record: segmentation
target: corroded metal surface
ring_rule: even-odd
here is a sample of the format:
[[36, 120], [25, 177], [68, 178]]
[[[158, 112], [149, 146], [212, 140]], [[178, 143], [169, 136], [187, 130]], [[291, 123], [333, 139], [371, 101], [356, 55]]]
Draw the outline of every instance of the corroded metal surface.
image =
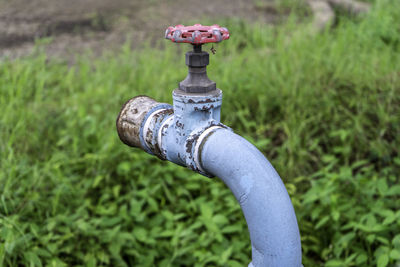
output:
[[207, 139], [208, 135], [212, 134], [216, 129], [222, 129], [220, 128], [231, 129], [219, 122], [215, 121], [211, 121], [204, 127], [195, 129], [187, 138], [185, 144], [185, 156], [186, 166], [191, 169], [201, 174], [210, 178], [215, 177], [211, 173], [207, 173], [202, 167], [200, 154], [201, 156], [202, 143]]
[[146, 145], [151, 151], [155, 155], [161, 159], [165, 160], [165, 156], [162, 152], [159, 142], [158, 134], [162, 125], [164, 121], [173, 116], [173, 110], [171, 106], [168, 108], [162, 108], [155, 111], [151, 113], [151, 114], [146, 120], [142, 133], [143, 139]]
[[144, 148], [141, 143], [139, 135], [140, 133], [140, 128], [147, 113], [150, 110], [158, 104], [160, 104], [152, 98], [145, 96], [138, 96], [131, 99], [124, 104], [117, 118], [116, 125], [119, 137], [122, 142], [129, 146], [135, 147]]
[[166, 154], [167, 159], [181, 165], [184, 165], [191, 169], [204, 175], [209, 176], [199, 168], [193, 156], [194, 148], [201, 133], [211, 126], [220, 125], [225, 128], [220, 122], [220, 110], [222, 102], [222, 91], [217, 89], [207, 93], [199, 94], [188, 93], [178, 89], [175, 89], [173, 95], [174, 119], [165, 127], [162, 130], [163, 141], [161, 145]]

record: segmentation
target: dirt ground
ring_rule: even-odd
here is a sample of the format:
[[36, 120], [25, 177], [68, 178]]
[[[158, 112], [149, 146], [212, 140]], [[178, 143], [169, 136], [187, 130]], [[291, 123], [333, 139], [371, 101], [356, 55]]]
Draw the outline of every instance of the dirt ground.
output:
[[279, 16], [274, 8], [273, 0], [205, 0], [199, 1], [191, 0], [40, 0], [0, 0], [0, 58], [15, 58], [30, 54], [38, 40], [47, 44], [46, 51], [49, 56], [63, 58], [69, 58], [77, 53], [83, 53], [89, 49], [98, 54], [105, 50], [109, 51], [118, 48], [129, 39], [134, 49], [145, 40], [149, 39], [153, 40], [162, 39], [166, 28], [171, 25], [180, 24], [196, 21], [200, 23], [205, 17], [209, 21], [227, 18], [236, 18], [252, 21], [257, 20], [267, 23], [274, 23], [279, 20]]

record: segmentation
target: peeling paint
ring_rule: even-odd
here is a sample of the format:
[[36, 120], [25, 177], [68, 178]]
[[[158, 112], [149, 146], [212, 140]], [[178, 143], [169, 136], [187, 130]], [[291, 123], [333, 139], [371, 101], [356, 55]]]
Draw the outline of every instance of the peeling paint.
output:
[[142, 147], [142, 145], [139, 138], [140, 128], [144, 118], [149, 110], [158, 104], [156, 101], [146, 96], [138, 96], [131, 99], [124, 104], [117, 118], [116, 123], [117, 130], [119, 137], [121, 141], [129, 146], [136, 147]]

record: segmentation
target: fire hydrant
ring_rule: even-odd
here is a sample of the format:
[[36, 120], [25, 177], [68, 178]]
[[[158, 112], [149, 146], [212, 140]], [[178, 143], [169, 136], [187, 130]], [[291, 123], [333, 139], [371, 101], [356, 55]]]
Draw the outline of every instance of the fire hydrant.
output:
[[279, 267], [301, 267], [301, 245], [298, 224], [292, 204], [283, 182], [273, 167], [257, 148], [240, 136], [234, 133], [232, 129], [220, 122], [220, 113], [222, 101], [222, 91], [216, 87], [216, 83], [209, 79], [206, 72], [206, 67], [209, 63], [209, 54], [202, 50], [202, 44], [220, 42], [229, 38], [229, 30], [218, 25], [206, 26], [196, 24], [192, 26], [177, 25], [166, 30], [165, 38], [178, 43], [190, 43], [194, 50], [186, 53], [186, 64], [189, 69], [187, 76], [173, 92], [173, 106], [165, 103], [160, 103], [147, 96], [138, 96], [131, 99], [122, 107], [116, 122], [119, 137], [127, 146], [137, 147], [164, 160], [168, 160], [182, 166], [185, 166], [207, 177], [219, 177], [231, 190], [242, 208], [249, 230], [252, 249], [252, 260], [248, 267], [270, 266]]

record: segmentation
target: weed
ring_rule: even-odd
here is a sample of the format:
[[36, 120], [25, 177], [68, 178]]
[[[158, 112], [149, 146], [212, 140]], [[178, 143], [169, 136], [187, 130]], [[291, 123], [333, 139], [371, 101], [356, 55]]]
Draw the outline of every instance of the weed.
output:
[[[74, 66], [48, 59], [44, 54], [0, 63], [0, 193], [0, 266], [245, 266], [250, 260], [250, 243], [246, 225], [239, 206], [231, 193], [218, 179], [208, 179], [168, 162], [163, 162], [139, 150], [129, 148], [119, 141], [115, 127], [115, 119], [123, 102], [136, 95], [146, 94], [160, 101], [171, 102], [171, 92], [186, 75], [183, 54], [174, 46], [161, 50], [147, 48], [132, 52], [127, 45], [120, 52], [93, 60], [82, 56]], [[209, 75], [224, 92], [222, 121], [253, 142], [270, 160], [284, 179], [297, 212], [302, 238], [304, 266], [385, 266], [400, 260], [400, 215], [399, 208], [400, 138], [400, 33], [396, 22], [400, 21], [400, 5], [394, 1], [378, 1], [369, 15], [362, 20], [341, 19], [336, 28], [318, 35], [310, 35], [290, 21], [276, 28], [246, 24], [236, 21], [224, 21], [233, 34], [210, 60]], [[243, 38], [235, 38], [235, 33], [243, 34]]]

